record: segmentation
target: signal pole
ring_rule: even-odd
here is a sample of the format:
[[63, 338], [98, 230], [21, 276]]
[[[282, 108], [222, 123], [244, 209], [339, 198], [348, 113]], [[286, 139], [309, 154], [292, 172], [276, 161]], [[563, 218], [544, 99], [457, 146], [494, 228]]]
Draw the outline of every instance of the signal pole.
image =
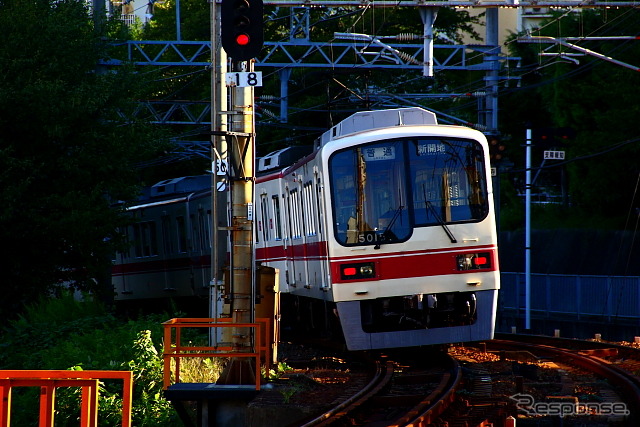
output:
[[[254, 172], [255, 152], [254, 143], [255, 135], [254, 84], [239, 84], [240, 75], [254, 75], [252, 58], [258, 55], [263, 43], [262, 27], [263, 13], [262, 0], [223, 0], [221, 10], [221, 40], [223, 48], [231, 58], [229, 72], [237, 77], [231, 90], [230, 105], [226, 113], [229, 118], [227, 131], [220, 133], [225, 136], [229, 153], [229, 177], [231, 205], [230, 242], [231, 247], [230, 270], [227, 294], [231, 302], [231, 315], [233, 324], [242, 324], [253, 323], [255, 319], [255, 308], [256, 288], [255, 284], [253, 219], [254, 205]], [[260, 367], [253, 366], [249, 358], [232, 357], [217, 383], [242, 385], [247, 384], [255, 384]], [[233, 328], [232, 342], [235, 353], [252, 352], [257, 345], [249, 327], [237, 326]]]

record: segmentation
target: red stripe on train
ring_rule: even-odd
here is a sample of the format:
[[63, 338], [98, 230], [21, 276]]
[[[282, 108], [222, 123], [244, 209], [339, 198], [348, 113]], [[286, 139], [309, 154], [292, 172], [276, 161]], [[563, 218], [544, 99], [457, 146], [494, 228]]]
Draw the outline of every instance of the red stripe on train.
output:
[[[499, 268], [495, 245], [479, 245], [460, 248], [447, 248], [405, 252], [387, 253], [331, 258], [330, 262], [333, 283], [353, 282], [355, 280], [341, 280], [340, 268], [342, 265], [368, 261], [373, 261], [376, 265], [376, 278], [371, 280], [380, 280], [409, 278], [478, 272], [495, 271]], [[317, 243], [289, 246], [286, 250], [281, 246], [256, 249], [256, 257], [258, 261], [269, 262], [291, 260], [297, 262], [319, 261], [327, 259], [327, 250], [326, 241]], [[457, 263], [457, 256], [480, 251], [489, 253], [490, 259], [489, 268], [474, 270], [458, 270]]]
[[210, 268], [211, 262], [210, 255], [202, 256], [178, 258], [141, 261], [123, 264], [117, 264], [112, 266], [112, 276], [119, 276], [137, 274], [154, 273], [166, 271], [177, 271], [187, 269], [191, 267], [200, 268]]
[[[459, 270], [457, 266], [457, 256], [470, 253], [470, 249], [447, 252], [396, 255], [402, 255], [393, 257], [381, 257], [374, 261], [376, 274], [375, 280], [405, 279], [432, 276], [481, 272], [497, 271], [497, 259], [495, 250], [484, 250], [490, 254], [490, 267], [485, 269], [469, 270]], [[345, 264], [353, 264], [353, 258], [350, 262], [338, 261], [331, 261], [332, 282], [337, 283], [349, 283], [357, 280], [343, 280], [341, 277], [341, 266]]]

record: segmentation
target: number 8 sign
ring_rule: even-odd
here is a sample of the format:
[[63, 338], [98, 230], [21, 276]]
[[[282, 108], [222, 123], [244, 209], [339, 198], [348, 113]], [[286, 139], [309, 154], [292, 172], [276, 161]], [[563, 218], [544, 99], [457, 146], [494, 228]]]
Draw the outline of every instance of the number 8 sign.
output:
[[226, 86], [247, 87], [262, 87], [262, 72], [233, 72], [231, 73], [226, 73], [225, 78]]

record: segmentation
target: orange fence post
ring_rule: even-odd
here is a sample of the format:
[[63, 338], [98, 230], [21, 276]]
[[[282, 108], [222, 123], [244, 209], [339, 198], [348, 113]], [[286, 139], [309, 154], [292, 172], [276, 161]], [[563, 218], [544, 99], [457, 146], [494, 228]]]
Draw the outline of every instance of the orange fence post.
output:
[[[171, 383], [171, 361], [175, 359], [175, 368], [174, 379], [175, 383], [180, 383], [180, 359], [184, 357], [248, 357], [255, 358], [256, 368], [256, 390], [259, 390], [261, 377], [259, 373], [261, 357], [270, 364], [271, 346], [269, 339], [270, 319], [266, 318], [256, 319], [256, 323], [233, 323], [227, 318], [173, 318], [163, 323], [165, 340], [163, 357], [164, 365], [164, 371], [163, 385], [166, 390]], [[182, 328], [204, 328], [243, 327], [253, 328], [255, 339], [253, 352], [234, 352], [232, 347], [212, 346], [183, 346], [180, 340]], [[175, 345], [173, 341], [173, 329], [175, 329]]]
[[81, 411], [81, 427], [98, 427], [98, 405], [99, 379], [123, 379], [122, 427], [131, 427], [133, 376], [132, 371], [84, 371], [50, 370], [28, 371], [24, 370], [0, 370], [0, 420], [3, 427], [10, 425], [11, 397], [12, 387], [40, 387], [41, 393], [40, 399], [39, 422], [39, 427], [54, 427], [55, 395], [56, 388], [63, 387], [82, 387]]
[[2, 426], [8, 426], [10, 417], [11, 397], [11, 389], [9, 381], [4, 379], [0, 379], [0, 421]]
[[91, 385], [85, 386], [82, 387], [81, 412], [80, 427], [90, 427], [97, 426], [98, 416], [98, 393], [99, 381], [97, 380], [93, 380]]
[[39, 423], [39, 427], [54, 427], [53, 418], [54, 418], [55, 402], [55, 380], [46, 385], [40, 387], [40, 402]]

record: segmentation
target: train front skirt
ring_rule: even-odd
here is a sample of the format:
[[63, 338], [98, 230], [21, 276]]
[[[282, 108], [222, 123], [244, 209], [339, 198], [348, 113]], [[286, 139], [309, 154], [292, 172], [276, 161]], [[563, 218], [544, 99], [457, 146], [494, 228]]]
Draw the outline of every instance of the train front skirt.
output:
[[337, 308], [339, 317], [348, 350], [365, 350], [419, 346], [464, 342], [488, 340], [493, 338], [498, 294], [498, 290], [488, 290], [484, 291], [474, 292], [477, 304], [475, 316], [472, 323], [458, 326], [442, 326], [431, 328], [426, 327], [403, 330], [382, 330], [375, 332], [366, 332], [363, 326], [363, 315], [360, 301], [337, 302]]

